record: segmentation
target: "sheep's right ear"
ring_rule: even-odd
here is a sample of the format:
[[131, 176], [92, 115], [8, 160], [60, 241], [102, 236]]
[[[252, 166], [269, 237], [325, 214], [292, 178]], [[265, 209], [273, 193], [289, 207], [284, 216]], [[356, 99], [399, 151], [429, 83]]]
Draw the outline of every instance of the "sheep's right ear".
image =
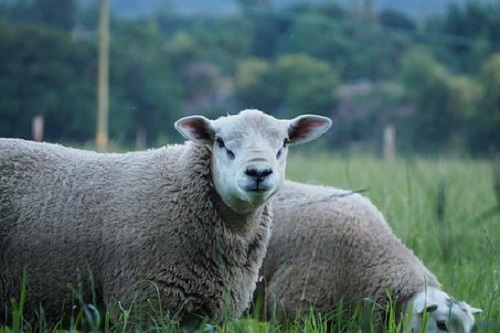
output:
[[214, 139], [214, 134], [215, 132], [210, 120], [202, 116], [187, 116], [189, 117], [184, 117], [176, 121], [174, 125], [177, 131], [185, 138], [194, 142], [204, 144], [212, 144]]
[[319, 137], [331, 127], [332, 123], [331, 119], [322, 116], [312, 115], [303, 115], [293, 119], [289, 121], [288, 131], [289, 139], [290, 143], [303, 143], [311, 141]]

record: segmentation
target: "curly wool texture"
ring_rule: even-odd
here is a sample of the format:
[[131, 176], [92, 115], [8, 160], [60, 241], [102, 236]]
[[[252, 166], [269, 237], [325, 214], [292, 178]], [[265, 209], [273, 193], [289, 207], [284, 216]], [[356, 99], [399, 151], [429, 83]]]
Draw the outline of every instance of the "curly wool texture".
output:
[[261, 272], [265, 282], [259, 285], [259, 289], [267, 285], [269, 315], [275, 314], [281, 319], [307, 313], [312, 305], [316, 311], [323, 312], [336, 310], [342, 301], [344, 306], [368, 298], [381, 305], [388, 304], [387, 291], [391, 296], [392, 300], [398, 303], [407, 300], [426, 285], [436, 287], [440, 286], [434, 275], [428, 271], [419, 259], [398, 239], [375, 206], [365, 197], [335, 188], [287, 181], [273, 202], [274, 215], [272, 236]]
[[181, 322], [188, 323], [201, 316], [217, 321], [239, 316], [247, 306], [254, 290], [258, 272], [270, 237], [271, 215], [269, 203], [249, 215], [240, 215], [227, 208], [211, 184], [210, 169], [211, 152], [206, 146], [192, 143], [170, 146], [154, 150], [121, 154], [99, 154], [50, 144], [11, 139], [0, 139], [0, 306], [9, 313], [10, 298], [18, 298], [25, 269], [28, 295], [24, 316], [32, 316], [41, 304], [47, 319], [60, 320], [64, 304], [66, 316], [81, 296], [85, 302], [102, 302], [111, 310], [119, 300], [125, 309], [133, 303], [141, 310], [150, 309], [151, 303], [160, 296], [161, 307], [179, 315]]

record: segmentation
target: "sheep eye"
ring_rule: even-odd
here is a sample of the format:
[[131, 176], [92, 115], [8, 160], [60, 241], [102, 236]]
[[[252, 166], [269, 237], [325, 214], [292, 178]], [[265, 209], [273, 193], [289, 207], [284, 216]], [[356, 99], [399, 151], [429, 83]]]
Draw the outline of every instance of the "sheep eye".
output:
[[290, 142], [288, 138], [285, 138], [283, 142], [283, 146], [282, 147], [278, 152], [276, 156], [277, 160], [278, 159], [280, 158], [282, 154], [282, 150], [286, 148], [289, 143]]
[[290, 142], [288, 138], [285, 138], [283, 144], [283, 148], [286, 148], [288, 146], [289, 142]]
[[219, 148], [223, 148], [225, 147], [224, 140], [223, 142], [222, 138], [218, 137], [217, 139], [216, 137], [216, 142]]
[[445, 321], [440, 320], [436, 322], [437, 326], [437, 328], [441, 331], [449, 332], [448, 331], [448, 329]]
[[235, 157], [234, 153], [226, 147], [224, 142], [222, 138], [218, 137], [217, 139], [216, 137], [216, 142], [219, 148], [225, 148], [226, 150], [227, 155], [229, 159], [234, 159]]

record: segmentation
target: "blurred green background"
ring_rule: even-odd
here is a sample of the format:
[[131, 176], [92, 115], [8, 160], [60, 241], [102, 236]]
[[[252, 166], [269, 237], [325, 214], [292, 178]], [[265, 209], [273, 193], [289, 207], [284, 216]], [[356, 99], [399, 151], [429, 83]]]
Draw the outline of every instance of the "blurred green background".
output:
[[[321, 139], [290, 158], [287, 178], [364, 191], [384, 214], [397, 235], [434, 271], [451, 294], [485, 310], [479, 319], [477, 332], [500, 332], [499, 251], [500, 229], [500, 84], [500, 1], [459, 0], [353, 1], [303, 0], [110, 0], [109, 150], [144, 149], [182, 140], [173, 127], [174, 121], [183, 116], [197, 114], [213, 118], [248, 108], [257, 108], [281, 118], [290, 118], [302, 113], [315, 113], [331, 117], [334, 122], [333, 128]], [[100, 0], [0, 0], [0, 137], [32, 138], [33, 117], [42, 116], [44, 120], [44, 140], [95, 149], [96, 130]], [[236, 321], [243, 333], [250, 330], [246, 321]], [[386, 159], [373, 158], [395, 153], [402, 158]]]
[[[333, 130], [323, 139], [324, 147], [347, 151], [365, 151], [378, 155], [383, 153], [384, 130], [394, 128], [396, 151], [402, 154], [454, 154], [470, 156], [488, 156], [500, 149], [500, 2], [496, 1], [326, 1], [257, 0], [203, 1], [120, 0], [110, 2], [111, 13], [109, 137], [111, 141], [126, 149], [144, 148], [182, 140], [173, 128], [173, 122], [184, 115], [199, 114], [215, 117], [247, 108], [257, 108], [280, 117], [292, 117], [301, 113], [318, 113], [334, 119]], [[38, 115], [44, 116], [44, 140], [80, 145], [93, 143], [96, 130], [99, 0], [0, 0], [0, 136], [32, 139], [32, 118]]]

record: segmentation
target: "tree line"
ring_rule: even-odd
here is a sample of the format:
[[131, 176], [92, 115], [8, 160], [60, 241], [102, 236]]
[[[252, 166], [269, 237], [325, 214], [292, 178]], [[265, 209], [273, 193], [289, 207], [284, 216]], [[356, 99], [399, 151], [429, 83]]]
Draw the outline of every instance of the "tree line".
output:
[[[451, 3], [444, 13], [417, 20], [403, 13], [389, 9], [374, 11], [369, 1], [354, 1], [348, 8], [335, 3], [299, 3], [283, 8], [276, 8], [271, 1], [238, 0], [241, 12], [233, 15], [178, 15], [167, 7], [160, 8], [148, 17], [128, 18], [112, 16], [111, 21], [110, 81], [110, 138], [130, 147], [141, 138], [152, 146], [179, 139], [171, 126], [178, 117], [194, 113], [215, 116], [245, 108], [259, 108], [281, 117], [292, 117], [299, 113], [317, 113], [332, 117], [335, 126], [327, 141], [329, 146], [339, 149], [367, 149], [380, 152], [384, 127], [391, 125], [396, 129], [398, 151], [410, 153], [456, 152], [477, 155], [491, 154], [500, 148], [500, 5], [486, 2], [471, 1], [461, 5]], [[92, 141], [95, 132], [97, 57], [97, 3], [82, 9], [75, 0], [19, 0], [0, 4], [0, 136], [31, 138], [31, 118], [41, 114], [45, 119], [45, 139], [49, 141], [82, 142]]]

